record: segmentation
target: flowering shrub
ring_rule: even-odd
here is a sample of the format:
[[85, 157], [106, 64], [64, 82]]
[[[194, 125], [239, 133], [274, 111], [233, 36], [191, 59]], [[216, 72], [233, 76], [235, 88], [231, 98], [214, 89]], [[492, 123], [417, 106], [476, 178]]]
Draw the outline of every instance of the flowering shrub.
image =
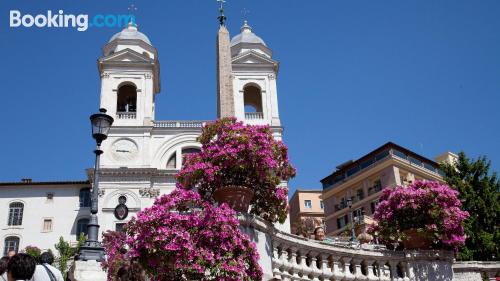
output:
[[35, 246], [33, 246], [29, 245], [28, 247], [27, 245], [23, 251], [23, 252], [31, 256], [38, 262], [41, 255], [41, 249]]
[[463, 225], [463, 221], [469, 216], [468, 212], [460, 210], [461, 204], [457, 197], [458, 192], [446, 185], [438, 182], [426, 181], [418, 181], [406, 187], [400, 186], [392, 187], [388, 187], [384, 189], [380, 198], [380, 202], [374, 214], [374, 219], [379, 223], [370, 228], [369, 232], [374, 233], [378, 232], [379, 236], [384, 240], [388, 242], [397, 241], [400, 239], [407, 239], [403, 233], [406, 230], [415, 229], [420, 232], [428, 235], [428, 237], [433, 243], [433, 248], [450, 248], [457, 250], [459, 246], [463, 245], [465, 240]]
[[116, 263], [116, 259], [121, 259], [120, 250], [125, 243], [129, 246], [128, 258], [138, 259], [152, 280], [180, 280], [184, 278], [202, 280], [261, 280], [262, 272], [258, 264], [258, 254], [253, 243], [239, 228], [239, 224], [234, 211], [225, 204], [217, 207], [201, 199], [198, 193], [186, 190], [176, 189], [170, 194], [158, 198], [152, 207], [144, 209], [125, 226], [126, 239], [114, 237], [107, 251], [109, 266]]
[[107, 271], [107, 277], [108, 281], [112, 281], [116, 275], [119, 269], [124, 265], [128, 263], [128, 260], [126, 256], [126, 248], [124, 247], [125, 243], [126, 237], [125, 233], [116, 231], [112, 231], [108, 230], [103, 235], [103, 245], [106, 251], [107, 259], [105, 262], [102, 262], [103, 269]]
[[288, 189], [279, 185], [282, 181], [286, 181], [295, 176], [295, 170], [289, 162], [287, 154], [287, 147], [280, 141], [274, 139], [269, 126], [257, 126], [245, 125], [241, 122], [237, 122], [235, 118], [223, 118], [205, 126], [201, 135], [198, 140], [202, 145], [201, 153], [187, 154], [183, 169], [177, 174], [178, 188], [191, 188], [195, 186], [204, 199], [213, 200], [212, 195], [219, 188], [227, 186], [241, 186], [252, 189], [254, 193], [250, 212], [258, 215], [271, 222], [284, 222], [288, 212]]

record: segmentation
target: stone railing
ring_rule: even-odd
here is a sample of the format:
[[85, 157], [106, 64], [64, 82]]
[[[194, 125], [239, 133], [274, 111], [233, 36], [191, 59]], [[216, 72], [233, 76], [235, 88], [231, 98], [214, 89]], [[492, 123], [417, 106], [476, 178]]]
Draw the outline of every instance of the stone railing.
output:
[[208, 121], [188, 120], [184, 121], [170, 120], [164, 120], [160, 121], [154, 121], [154, 127], [157, 128], [202, 128], [207, 122]]
[[260, 263], [264, 273], [264, 280], [311, 280], [315, 281], [324, 280], [365, 280], [369, 281], [382, 280], [400, 281], [441, 280], [451, 281], [453, 277], [452, 263], [454, 253], [446, 251], [391, 251], [378, 248], [374, 245], [351, 246], [345, 243], [329, 243], [312, 240], [279, 231], [271, 225], [258, 218], [246, 215], [241, 215], [240, 220], [242, 227], [256, 242], [260, 257]]
[[262, 119], [264, 118], [263, 113], [264, 112], [246, 112], [245, 115], [245, 119], [249, 120], [258, 119]]
[[116, 115], [118, 119], [136, 119], [136, 112], [117, 112]]
[[456, 281], [469, 281], [476, 280], [480, 281], [485, 280], [500, 280], [500, 262], [492, 262], [470, 261], [467, 262], [457, 262], [453, 264], [454, 277], [453, 280]]

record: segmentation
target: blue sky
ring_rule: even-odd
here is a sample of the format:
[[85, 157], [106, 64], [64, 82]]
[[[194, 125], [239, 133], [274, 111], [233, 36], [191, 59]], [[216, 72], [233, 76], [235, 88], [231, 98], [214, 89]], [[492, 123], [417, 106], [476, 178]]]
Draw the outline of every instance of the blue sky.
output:
[[[278, 84], [280, 113], [291, 158], [298, 170], [298, 175], [291, 183], [292, 188], [320, 188], [319, 180], [333, 171], [335, 166], [349, 159], [357, 158], [388, 141], [392, 141], [430, 158], [448, 150], [465, 152], [472, 156], [487, 155], [493, 162], [493, 168], [500, 171], [500, 55], [500, 1], [416, 1], [363, 1], [227, 0], [228, 27], [233, 36], [237, 34], [242, 23], [242, 8], [250, 10], [248, 19], [256, 34], [263, 38], [281, 63]], [[84, 169], [92, 166], [94, 141], [90, 137], [88, 117], [98, 109], [100, 83], [96, 65], [102, 47], [119, 28], [92, 28], [84, 32], [62, 28], [9, 28], [9, 10], [19, 10], [24, 14], [45, 14], [49, 10], [78, 14], [127, 14], [129, 5], [134, 4], [139, 9], [135, 12], [140, 30], [147, 34], [160, 54], [162, 91], [158, 97], [156, 109], [157, 119], [213, 119], [216, 113], [215, 82], [215, 39], [217, 28], [217, 5], [214, 0], [125, 1], [121, 0], [23, 1], [4, 0], [0, 2], [0, 48], [2, 55], [0, 74], [2, 84], [1, 139], [0, 181], [14, 181], [27, 177], [37, 180], [68, 180], [85, 179]]]

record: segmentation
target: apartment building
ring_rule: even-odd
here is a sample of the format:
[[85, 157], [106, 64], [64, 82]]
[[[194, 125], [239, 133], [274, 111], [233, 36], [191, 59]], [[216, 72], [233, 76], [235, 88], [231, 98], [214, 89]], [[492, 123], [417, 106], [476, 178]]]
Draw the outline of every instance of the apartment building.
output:
[[322, 194], [322, 190], [312, 189], [297, 189], [294, 193], [290, 200], [290, 212], [291, 234], [304, 235], [308, 236], [313, 234], [315, 228], [324, 225], [324, 208], [323, 201], [321, 198]]
[[438, 167], [438, 162], [444, 161], [451, 162], [457, 158], [455, 154], [448, 152], [436, 157], [436, 161], [431, 160], [412, 151], [394, 143], [389, 142], [356, 160], [351, 160], [336, 167], [334, 172], [321, 180], [323, 187], [323, 195], [326, 231], [327, 235], [339, 235], [351, 221], [349, 211], [353, 212], [354, 221], [366, 221], [375, 211], [382, 189], [387, 186], [406, 185], [418, 180], [432, 180], [444, 182]]

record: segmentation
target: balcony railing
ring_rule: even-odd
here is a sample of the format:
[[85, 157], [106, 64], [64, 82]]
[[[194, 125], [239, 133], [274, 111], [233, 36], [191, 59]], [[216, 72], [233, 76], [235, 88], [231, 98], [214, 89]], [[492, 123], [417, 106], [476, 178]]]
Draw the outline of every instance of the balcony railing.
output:
[[333, 207], [335, 208], [335, 212], [342, 210], [348, 207], [347, 206], [345, 203], [339, 203], [341, 204], [337, 204]]
[[263, 113], [264, 112], [246, 112], [245, 115], [245, 119], [251, 120], [258, 119], [262, 119], [264, 118]]
[[383, 189], [381, 185], [378, 185], [374, 186], [368, 189], [368, 194], [369, 196], [379, 192]]
[[440, 170], [429, 163], [419, 160], [403, 152], [393, 148], [382, 151], [382, 152], [369, 159], [365, 160], [357, 165], [349, 169], [343, 173], [336, 176], [328, 182], [323, 184], [323, 189], [330, 188], [334, 186], [338, 185], [354, 177], [364, 170], [371, 168], [380, 163], [387, 158], [391, 157], [402, 160], [414, 166], [416, 166], [434, 174], [441, 176]]
[[117, 114], [116, 114], [118, 119], [136, 119], [136, 112], [117, 112]]
[[208, 122], [206, 121], [199, 121], [195, 120], [179, 121], [169, 120], [165, 120], [163, 121], [154, 121], [154, 127], [157, 128], [201, 128]]

